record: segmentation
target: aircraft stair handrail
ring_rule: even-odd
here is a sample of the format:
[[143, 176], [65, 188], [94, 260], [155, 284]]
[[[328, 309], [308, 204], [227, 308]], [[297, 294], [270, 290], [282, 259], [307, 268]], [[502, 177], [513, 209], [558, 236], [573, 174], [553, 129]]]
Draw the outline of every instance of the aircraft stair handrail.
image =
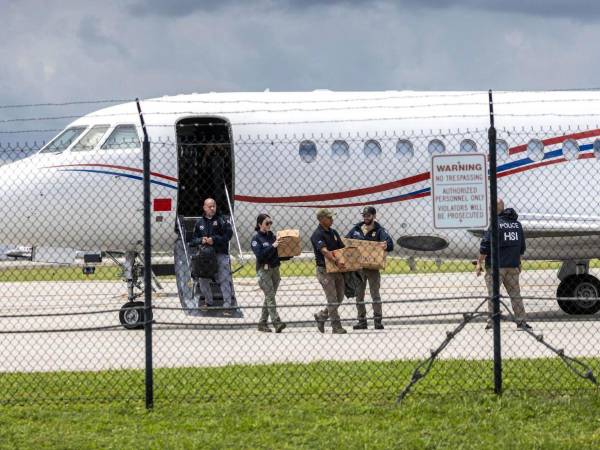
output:
[[182, 244], [187, 262], [190, 278], [191, 280], [192, 278], [191, 266], [191, 262], [187, 249], [186, 234], [186, 230], [182, 224], [181, 217], [180, 215], [177, 215], [178, 229], [180, 235], [182, 240]]
[[227, 186], [227, 183], [224, 183], [225, 191], [228, 205], [231, 216], [232, 225], [233, 231], [235, 235], [239, 253], [240, 267], [231, 273], [233, 274], [242, 269], [245, 264], [245, 260], [243, 254], [241, 245], [235, 222], [235, 218], [234, 215], [231, 201], [229, 193]]

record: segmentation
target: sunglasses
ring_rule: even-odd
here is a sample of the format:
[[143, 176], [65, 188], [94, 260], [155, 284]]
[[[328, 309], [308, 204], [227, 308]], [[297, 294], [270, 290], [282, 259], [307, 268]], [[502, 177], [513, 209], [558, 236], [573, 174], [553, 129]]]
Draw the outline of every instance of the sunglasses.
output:
[[273, 222], [271, 221], [267, 221], [266, 220], [265, 225], [269, 226], [273, 224]]

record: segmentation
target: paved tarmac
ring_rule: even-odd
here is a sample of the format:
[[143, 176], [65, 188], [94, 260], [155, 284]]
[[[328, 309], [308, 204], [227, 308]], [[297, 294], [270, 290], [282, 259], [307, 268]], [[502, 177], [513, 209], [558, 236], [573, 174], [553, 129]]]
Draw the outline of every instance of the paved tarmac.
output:
[[[259, 333], [255, 328], [263, 295], [254, 279], [235, 280], [238, 303], [244, 307], [244, 319], [188, 317], [181, 309], [174, 281], [163, 282], [163, 290], [155, 294], [154, 363], [156, 367], [216, 366], [232, 364], [252, 364], [282, 362], [308, 362], [324, 360], [387, 360], [424, 358], [445, 339], [447, 333], [458, 325], [464, 313], [474, 311], [486, 295], [483, 279], [468, 273], [386, 275], [381, 279], [384, 304], [385, 331], [372, 330], [355, 331], [350, 328], [357, 312], [352, 301], [347, 300], [340, 310], [341, 317], [347, 321], [348, 335], [332, 335], [328, 324], [325, 335], [318, 333], [313, 318], [324, 298], [320, 287], [314, 277], [283, 278], [277, 299], [281, 318], [290, 325], [282, 334]], [[81, 282], [0, 283], [0, 372], [119, 369], [144, 367], [144, 330], [124, 330], [118, 324], [118, 310], [126, 302], [125, 283], [91, 281]], [[529, 319], [535, 331], [543, 333], [545, 340], [565, 350], [569, 356], [598, 356], [600, 345], [600, 315], [589, 317], [568, 316], [560, 311], [554, 298], [557, 282], [555, 271], [532, 271], [522, 275], [522, 290]], [[441, 354], [442, 359], [492, 359], [492, 333], [484, 330], [483, 317], [466, 326]], [[503, 323], [502, 346], [504, 358], [528, 358], [554, 356], [527, 333], [518, 331], [513, 323]]]

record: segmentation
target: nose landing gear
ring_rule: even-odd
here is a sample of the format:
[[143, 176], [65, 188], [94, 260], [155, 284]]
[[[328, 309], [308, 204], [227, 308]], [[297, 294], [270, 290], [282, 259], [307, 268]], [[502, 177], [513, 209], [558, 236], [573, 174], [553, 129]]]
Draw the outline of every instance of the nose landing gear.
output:
[[[136, 300], [144, 294], [144, 287], [142, 282], [143, 276], [143, 267], [142, 263], [138, 261], [138, 253], [131, 251], [125, 253], [125, 260], [122, 265], [110, 254], [111, 259], [121, 266], [124, 280], [127, 284], [128, 292], [128, 301], [121, 308], [119, 312], [119, 321], [124, 328], [129, 329], [143, 329], [145, 324], [144, 302]], [[158, 288], [162, 288], [157, 279], [153, 276], [154, 281]]]

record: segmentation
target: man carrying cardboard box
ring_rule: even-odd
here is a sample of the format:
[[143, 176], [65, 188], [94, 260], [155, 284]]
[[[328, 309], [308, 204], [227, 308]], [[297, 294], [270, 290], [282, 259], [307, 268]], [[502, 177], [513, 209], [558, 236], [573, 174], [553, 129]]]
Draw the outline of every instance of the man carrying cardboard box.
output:
[[[380, 330], [384, 329], [382, 322], [382, 306], [380, 292], [380, 281], [381, 277], [379, 269], [374, 269], [364, 268], [362, 272], [362, 283], [358, 286], [356, 300], [358, 321], [352, 328], [356, 330], [367, 329], [366, 310], [364, 301], [367, 281], [369, 285], [373, 308], [375, 329]], [[371, 206], [367, 206], [362, 210], [363, 221], [356, 224], [346, 236], [346, 238], [373, 241], [377, 241], [382, 248], [389, 252], [393, 250], [393, 241], [386, 231], [376, 220], [376, 209]]]
[[327, 273], [325, 265], [325, 258], [339, 267], [342, 271], [345, 267], [344, 261], [338, 260], [333, 252], [344, 247], [343, 243], [338, 232], [332, 228], [333, 220], [333, 213], [327, 209], [319, 209], [316, 215], [319, 225], [311, 237], [311, 242], [315, 253], [316, 269], [316, 275], [325, 293], [327, 302], [327, 307], [314, 315], [319, 332], [324, 333], [325, 323], [329, 317], [331, 321], [332, 329], [332, 334], [346, 334], [346, 330], [342, 327], [340, 318], [338, 312], [338, 308], [344, 297], [344, 279], [343, 274], [339, 272], [333, 273]]

